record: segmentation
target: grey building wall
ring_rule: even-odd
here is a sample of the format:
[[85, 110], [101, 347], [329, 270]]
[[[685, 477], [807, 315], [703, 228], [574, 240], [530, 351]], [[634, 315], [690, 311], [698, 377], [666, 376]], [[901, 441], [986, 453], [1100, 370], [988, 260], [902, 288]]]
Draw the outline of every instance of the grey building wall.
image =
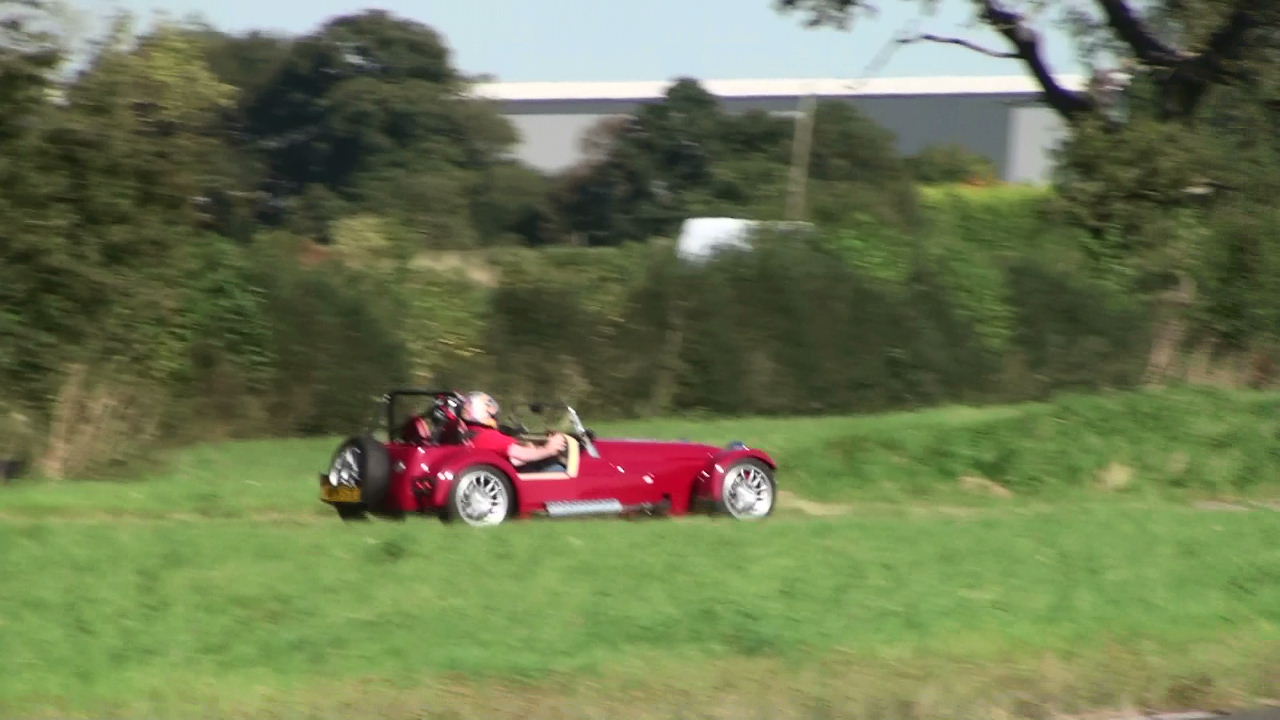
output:
[[1066, 127], [1062, 120], [1052, 109], [1041, 106], [1024, 106], [1011, 109], [1005, 179], [1012, 182], [1044, 183], [1051, 179], [1054, 167], [1054, 155], [1066, 137]]
[[582, 157], [581, 142], [586, 132], [606, 115], [596, 112], [590, 113], [553, 112], [549, 113], [506, 112], [506, 117], [515, 127], [521, 138], [515, 154], [522, 161], [546, 172], [557, 172], [572, 166]]
[[[855, 105], [863, 114], [894, 133], [900, 153], [913, 155], [930, 144], [957, 143], [990, 157], [1005, 181], [1042, 183], [1048, 181], [1052, 168], [1051, 150], [1063, 136], [1063, 125], [1053, 111], [1035, 102], [1034, 94], [980, 94], [934, 95], [888, 95], [839, 97]], [[582, 157], [581, 141], [586, 131], [607, 115], [632, 114], [646, 100], [541, 100], [500, 102], [501, 111], [514, 125], [522, 137], [515, 156], [528, 163], [550, 173], [575, 165]], [[777, 112], [794, 112], [800, 97], [721, 97], [721, 103], [729, 113], [754, 109]]]

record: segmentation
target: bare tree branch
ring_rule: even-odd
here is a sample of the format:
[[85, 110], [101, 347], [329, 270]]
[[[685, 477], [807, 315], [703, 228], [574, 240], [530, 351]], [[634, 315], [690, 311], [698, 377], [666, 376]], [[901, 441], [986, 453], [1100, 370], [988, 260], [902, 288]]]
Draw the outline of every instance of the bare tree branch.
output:
[[[1228, 8], [1221, 25], [1210, 35], [1203, 49], [1180, 47], [1160, 37], [1139, 11], [1145, 0], [1094, 0], [1104, 17], [1107, 29], [1131, 51], [1136, 61], [1153, 71], [1150, 77], [1156, 82], [1165, 118], [1190, 118], [1207, 92], [1215, 85], [1250, 80], [1238, 63], [1253, 49], [1255, 31], [1273, 22], [1267, 14], [1280, 7], [1278, 0], [1220, 0]], [[1061, 87], [1047, 67], [1038, 35], [1024, 15], [1011, 8], [1010, 0], [972, 0], [982, 21], [1005, 37], [1014, 49], [1003, 53], [960, 38], [924, 34], [899, 40], [903, 44], [925, 41], [957, 45], [993, 57], [1019, 60], [1042, 87], [1044, 101], [1068, 121], [1099, 109], [1099, 102], [1090, 95]], [[772, 0], [779, 9], [807, 14], [810, 25], [829, 25], [847, 29], [859, 16], [874, 12], [873, 0]]]
[[1004, 8], [995, 0], [975, 0], [984, 21], [1007, 38], [1016, 49], [1014, 56], [1023, 62], [1042, 88], [1045, 101], [1069, 122], [1095, 109], [1096, 105], [1088, 96], [1064, 88], [1052, 75], [1042, 55], [1037, 33], [1025, 23], [1022, 15]]
[[1227, 20], [1211, 37], [1205, 50], [1197, 57], [1196, 62], [1219, 79], [1224, 79], [1232, 74], [1224, 63], [1240, 59], [1245, 48], [1244, 37], [1250, 30], [1260, 27], [1263, 23], [1263, 10], [1270, 6], [1272, 0], [1237, 0], [1234, 4], [1234, 8]]
[[1241, 79], [1241, 73], [1230, 64], [1243, 57], [1247, 48], [1246, 33], [1263, 25], [1263, 11], [1268, 8], [1273, 0], [1235, 0], [1233, 9], [1225, 21], [1211, 36], [1204, 50], [1197, 55], [1189, 56], [1175, 67], [1165, 81], [1166, 92], [1162, 111], [1166, 117], [1190, 117], [1212, 85]]
[[1211, 36], [1204, 50], [1197, 54], [1171, 46], [1155, 36], [1128, 4], [1128, 0], [1096, 0], [1106, 14], [1108, 26], [1133, 50], [1136, 57], [1147, 65], [1169, 71], [1163, 80], [1162, 114], [1166, 117], [1190, 117], [1212, 84], [1238, 79], [1239, 73], [1229, 65], [1246, 51], [1245, 34], [1264, 23], [1261, 14], [1274, 0], [1234, 0], [1231, 11], [1224, 22]]
[[1189, 57], [1187, 53], [1170, 46], [1157, 37], [1133, 11], [1126, 0], [1096, 0], [1106, 15], [1108, 24], [1115, 32], [1134, 52], [1139, 59], [1150, 65], [1171, 66]]
[[911, 37], [901, 38], [898, 42], [902, 44], [911, 44], [916, 42], [925, 41], [958, 45], [989, 56], [998, 58], [1015, 59], [1020, 57], [1017, 53], [996, 51], [982, 46], [962, 38], [940, 36], [926, 33]]

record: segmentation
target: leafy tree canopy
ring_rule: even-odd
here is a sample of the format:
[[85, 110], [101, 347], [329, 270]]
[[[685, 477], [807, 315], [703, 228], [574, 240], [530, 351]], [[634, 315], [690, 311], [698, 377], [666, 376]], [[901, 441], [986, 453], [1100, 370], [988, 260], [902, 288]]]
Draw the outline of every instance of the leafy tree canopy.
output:
[[[662, 101], [643, 106], [633, 117], [605, 120], [587, 140], [588, 160], [562, 177], [556, 203], [569, 230], [592, 244], [636, 240], [674, 232], [680, 220], [692, 215], [727, 214], [777, 220], [783, 216], [794, 131], [794, 119], [758, 111], [731, 114], [695, 80], [684, 78], [671, 85]], [[905, 167], [894, 148], [892, 134], [863, 117], [851, 104], [821, 101], [815, 109], [810, 176], [811, 217], [830, 223], [862, 212], [889, 222], [901, 222], [912, 214], [913, 197]]]

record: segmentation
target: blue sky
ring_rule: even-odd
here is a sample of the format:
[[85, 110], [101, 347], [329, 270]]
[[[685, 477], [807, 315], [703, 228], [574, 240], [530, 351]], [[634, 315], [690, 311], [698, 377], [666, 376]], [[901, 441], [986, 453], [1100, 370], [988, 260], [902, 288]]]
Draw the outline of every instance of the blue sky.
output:
[[[157, 10], [180, 17], [195, 13], [225, 31], [266, 29], [297, 34], [309, 32], [330, 17], [376, 7], [426, 23], [442, 33], [453, 50], [455, 62], [465, 73], [491, 75], [501, 81], [603, 81], [662, 80], [684, 75], [702, 78], [781, 78], [862, 77], [889, 39], [916, 23], [916, 31], [960, 35], [1003, 50], [1002, 38], [969, 23], [969, 1], [942, 0], [939, 13], [928, 15], [913, 0], [881, 0], [881, 13], [848, 32], [804, 29], [797, 16], [777, 14], [770, 0], [388, 0], [361, 2], [341, 0], [72, 0], [73, 5], [90, 18], [101, 17], [115, 9], [124, 9], [146, 16]], [[872, 76], [985, 75], [1021, 74], [1018, 62], [986, 57], [964, 48], [923, 43], [899, 47]], [[1069, 42], [1049, 25], [1046, 29], [1054, 71], [1078, 72]]]

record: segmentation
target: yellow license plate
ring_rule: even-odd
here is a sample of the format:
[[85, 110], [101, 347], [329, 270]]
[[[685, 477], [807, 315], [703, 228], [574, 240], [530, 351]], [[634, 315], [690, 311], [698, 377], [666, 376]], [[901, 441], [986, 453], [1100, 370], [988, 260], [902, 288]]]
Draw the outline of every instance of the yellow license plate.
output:
[[323, 500], [331, 502], [352, 503], [357, 503], [361, 501], [360, 489], [356, 487], [344, 486], [334, 486], [325, 484], [322, 488], [321, 496]]

